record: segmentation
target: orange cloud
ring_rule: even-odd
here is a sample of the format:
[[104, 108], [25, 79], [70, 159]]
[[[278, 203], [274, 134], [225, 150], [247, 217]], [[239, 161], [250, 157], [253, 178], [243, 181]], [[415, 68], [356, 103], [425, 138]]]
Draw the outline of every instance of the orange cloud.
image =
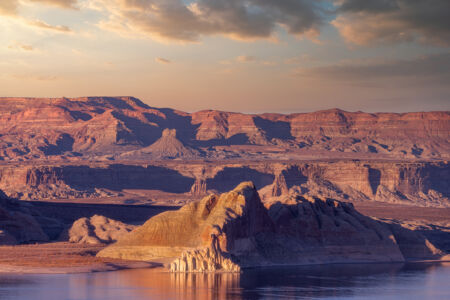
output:
[[74, 8], [78, 1], [79, 0], [29, 0], [27, 1], [33, 2], [40, 3], [57, 6], [64, 8]]
[[33, 46], [31, 45], [24, 44], [19, 42], [14, 42], [8, 46], [8, 49], [12, 49], [26, 51], [31, 51], [35, 50]]
[[169, 64], [172, 62], [169, 60], [161, 57], [157, 57], [156, 59], [155, 57], [155, 61], [162, 64]]
[[68, 33], [72, 31], [71, 30], [69, 27], [60, 25], [51, 25], [43, 21], [39, 20], [33, 20], [31, 21], [27, 21], [27, 24], [40, 28], [45, 29], [51, 30], [64, 33]]
[[[30, 26], [64, 33], [68, 33], [72, 31], [69, 27], [61, 25], [51, 25], [41, 20], [29, 20], [19, 15], [19, 10], [21, 2], [18, 0], [0, 0], [0, 15], [6, 16], [11, 18], [17, 20], [22, 23]], [[77, 0], [22, 0], [25, 2], [33, 2], [56, 6], [64, 8], [75, 8], [75, 4], [77, 3]]]
[[18, 1], [16, 0], [1, 0], [0, 3], [0, 15], [14, 15], [17, 13], [18, 7]]

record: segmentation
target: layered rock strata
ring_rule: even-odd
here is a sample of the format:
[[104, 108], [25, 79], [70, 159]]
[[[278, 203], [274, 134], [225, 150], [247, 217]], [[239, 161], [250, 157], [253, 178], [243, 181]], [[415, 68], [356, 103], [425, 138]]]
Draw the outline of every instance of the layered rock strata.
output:
[[[174, 159], [206, 158], [210, 159], [249, 158], [264, 158], [268, 159], [306, 157], [346, 158], [411, 159], [450, 159], [450, 112], [377, 113], [351, 112], [333, 109], [309, 113], [277, 114], [245, 114], [210, 110], [189, 113], [167, 108], [154, 108], [133, 97], [83, 97], [79, 98], [0, 98], [0, 159], [8, 161], [30, 161], [51, 160], [110, 159], [117, 158], [126, 153], [127, 159]], [[171, 137], [167, 130], [175, 130], [181, 139]], [[244, 144], [253, 146], [242, 151]]]
[[265, 209], [252, 182], [241, 183], [233, 191], [219, 195], [210, 195], [198, 202], [191, 203], [176, 211], [166, 212], [152, 218], [143, 225], [100, 252], [98, 256], [127, 259], [162, 261], [173, 260], [168, 266], [173, 272], [237, 271], [244, 267], [279, 265], [330, 263], [403, 261], [410, 258], [437, 258], [444, 254], [422, 236], [415, 233], [410, 235], [407, 229], [391, 230], [388, 225], [362, 215], [355, 210], [352, 204], [332, 200], [298, 196], [285, 203], [277, 203]]
[[273, 161], [242, 162], [179, 162], [175, 161], [159, 163], [153, 161], [145, 164], [131, 164], [97, 163], [78, 165], [12, 165], [0, 166], [0, 186], [9, 196], [25, 200], [45, 200], [75, 198], [89, 198], [117, 196], [123, 190], [148, 190], [188, 196], [204, 196], [211, 192], [218, 193], [230, 190], [240, 182], [248, 180], [254, 181], [264, 201], [281, 200], [291, 194], [297, 193], [331, 198], [341, 201], [372, 201], [423, 206], [450, 207], [450, 186], [448, 182], [450, 175], [450, 164], [446, 162], [408, 162], [356, 161], [317, 161], [299, 162]]

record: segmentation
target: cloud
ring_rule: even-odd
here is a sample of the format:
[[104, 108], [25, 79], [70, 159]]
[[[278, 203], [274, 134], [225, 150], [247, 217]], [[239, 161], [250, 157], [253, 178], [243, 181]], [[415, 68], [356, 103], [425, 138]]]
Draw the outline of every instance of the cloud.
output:
[[155, 57], [155, 61], [162, 64], [168, 64], [173, 63], [169, 60], [161, 57], [157, 57], [156, 59]]
[[18, 42], [12, 42], [8, 47], [8, 49], [14, 50], [29, 51], [33, 51], [35, 50], [33, 46], [31, 45], [25, 44]]
[[310, 62], [316, 60], [308, 54], [303, 54], [301, 55], [300, 55], [288, 58], [284, 60], [284, 63], [290, 65], [295, 65], [302, 64], [306, 62]]
[[389, 81], [395, 79], [420, 80], [426, 80], [434, 84], [441, 84], [450, 85], [450, 53], [445, 53], [418, 57], [406, 60], [388, 60], [356, 61], [349, 61], [338, 64], [320, 67], [308, 68], [298, 68], [293, 73], [297, 76], [321, 79], [325, 79], [343, 82], [362, 82]]
[[17, 14], [18, 6], [18, 1], [16, 0], [1, 0], [0, 3], [0, 15], [13, 15]]
[[63, 33], [68, 33], [72, 31], [69, 27], [61, 25], [51, 25], [41, 20], [30, 20], [21, 16], [19, 13], [20, 4], [23, 2], [34, 2], [39, 4], [43, 4], [57, 6], [63, 8], [74, 8], [77, 3], [77, 0], [22, 0], [22, 2], [18, 0], [0, 0], [0, 16], [6, 16], [18, 21], [29, 26], [36, 27], [42, 29], [50, 30]]
[[100, 23], [101, 28], [108, 29], [116, 32], [132, 34], [137, 31], [143, 35], [158, 40], [167, 40], [181, 42], [196, 42], [203, 36], [210, 36], [219, 35], [241, 40], [272, 39], [278, 25], [284, 27], [288, 33], [298, 36], [314, 37], [318, 35], [321, 24], [322, 26], [323, 8], [318, 4], [323, 1], [301, 0], [197, 0], [188, 2], [180, 0], [95, 0], [91, 6], [108, 13], [108, 18]]
[[[1, 0], [0, 3], [0, 15], [6, 15], [13, 16], [18, 14], [18, 12], [20, 5], [20, 1], [18, 0]], [[75, 8], [75, 4], [76, 5], [78, 0], [22, 0], [23, 2], [27, 2], [44, 4], [51, 5], [64, 8]]]
[[61, 78], [57, 76], [53, 75], [49, 75], [33, 74], [12, 74], [9, 76], [15, 79], [23, 80], [42, 81], [51, 81], [60, 80]]
[[28, 0], [28, 1], [37, 3], [41, 3], [45, 4], [52, 5], [64, 8], [75, 8], [76, 3], [77, 5], [78, 0]]
[[450, 1], [446, 0], [420, 1], [422, 0], [381, 0], [377, 1], [357, 0], [341, 0], [337, 2], [337, 18], [331, 22], [338, 30], [346, 41], [359, 45], [387, 44], [408, 41], [418, 41], [425, 44], [431, 44], [446, 47], [450, 46], [450, 19], [449, 15], [450, 7]]
[[247, 55], [243, 55], [236, 57], [235, 61], [242, 63], [254, 62], [258, 59], [256, 57]]
[[259, 58], [255, 56], [247, 55], [241, 55], [234, 58], [226, 60], [219, 61], [219, 63], [223, 65], [244, 64], [248, 64], [268, 66], [273, 66], [277, 64], [277, 62], [269, 60], [262, 60]]
[[27, 21], [27, 25], [28, 24], [32, 26], [44, 29], [65, 33], [70, 33], [71, 31], [71, 29], [69, 27], [60, 25], [51, 25], [43, 21], [39, 20], [30, 20], [32, 21]]

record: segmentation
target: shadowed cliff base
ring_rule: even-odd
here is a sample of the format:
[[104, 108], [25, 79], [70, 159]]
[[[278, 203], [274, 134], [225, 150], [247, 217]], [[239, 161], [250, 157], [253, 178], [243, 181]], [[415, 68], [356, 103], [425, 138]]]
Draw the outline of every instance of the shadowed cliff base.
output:
[[339, 160], [291, 161], [282, 160], [268, 161], [261, 160], [255, 161], [236, 160], [232, 161], [194, 161], [149, 161], [140, 163], [125, 161], [121, 163], [105, 162], [96, 162], [78, 165], [74, 163], [58, 164], [36, 164], [32, 163], [6, 164], [0, 166], [0, 187], [8, 196], [22, 200], [70, 202], [85, 201], [107, 203], [128, 204], [133, 203], [142, 204], [178, 205], [187, 203], [195, 197], [206, 195], [211, 192], [224, 192], [234, 188], [239, 182], [252, 180], [259, 189], [263, 202], [280, 201], [293, 194], [302, 194], [332, 198], [341, 201], [353, 202], [372, 201], [423, 207], [450, 207], [450, 186], [447, 181], [450, 176], [450, 164], [446, 162], [423, 162]]

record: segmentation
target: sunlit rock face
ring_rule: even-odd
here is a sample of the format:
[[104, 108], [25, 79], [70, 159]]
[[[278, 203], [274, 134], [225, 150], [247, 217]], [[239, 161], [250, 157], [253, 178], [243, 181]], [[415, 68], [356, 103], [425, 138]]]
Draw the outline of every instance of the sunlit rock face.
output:
[[99, 215], [95, 215], [89, 218], [84, 217], [75, 221], [67, 232], [63, 233], [63, 239], [68, 239], [71, 243], [92, 244], [108, 244], [117, 241], [122, 236], [133, 230], [136, 226], [127, 224]]
[[181, 257], [171, 265], [172, 270], [199, 271], [214, 271], [219, 270], [232, 271], [240, 269], [234, 262], [234, 258], [240, 256], [258, 260], [259, 255], [255, 238], [273, 232], [273, 224], [252, 183], [243, 183], [231, 192], [220, 195], [210, 195], [200, 201], [189, 204], [176, 211], [166, 212], [154, 217], [128, 235], [119, 240], [116, 244], [109, 247], [100, 252], [99, 256], [118, 257], [133, 259], [156, 259]]
[[[450, 112], [383, 113], [349, 112], [333, 109], [309, 113], [279, 114], [244, 114], [211, 110], [189, 113], [167, 108], [153, 108], [132, 97], [84, 97], [79, 98], [0, 98], [0, 159], [7, 161], [104, 159], [187, 159], [197, 158], [222, 159], [266, 157], [273, 159], [291, 157], [351, 158], [410, 159], [449, 159], [449, 146]], [[244, 145], [252, 145], [245, 151], [241, 151]]]
[[250, 182], [243, 182], [232, 191], [218, 195], [210, 195], [197, 202], [190, 203], [177, 211], [166, 212], [152, 218], [143, 225], [121, 239], [116, 243], [102, 250], [98, 255], [104, 257], [159, 261], [167, 263], [170, 270], [174, 272], [214, 272], [218, 271], [235, 272], [245, 267], [304, 264], [364, 262], [384, 262], [403, 261], [411, 257], [436, 258], [443, 254], [421, 236], [408, 235], [408, 243], [413, 244], [415, 248], [404, 247], [396, 240], [405, 236], [404, 232], [392, 231], [388, 225], [360, 214], [354, 209], [352, 204], [326, 199], [297, 196], [284, 203], [274, 203], [267, 209], [262, 203], [254, 185]]

